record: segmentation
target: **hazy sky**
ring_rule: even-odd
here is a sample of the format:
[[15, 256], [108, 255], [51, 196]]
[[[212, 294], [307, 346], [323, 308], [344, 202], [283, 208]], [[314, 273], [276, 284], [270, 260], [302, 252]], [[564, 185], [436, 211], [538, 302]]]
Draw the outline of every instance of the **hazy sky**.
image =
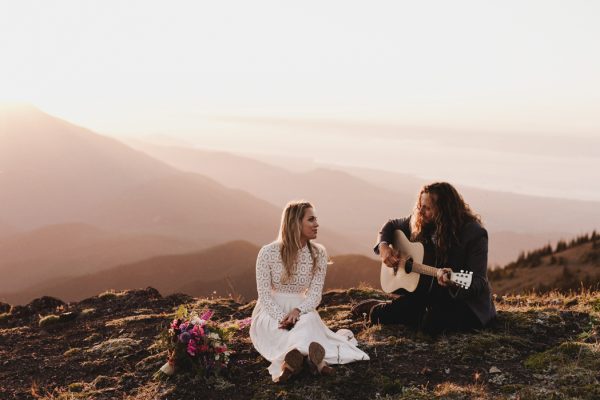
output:
[[[118, 136], [167, 136], [199, 146], [312, 157], [322, 161], [386, 166], [397, 171], [406, 169], [389, 161], [389, 154], [410, 148], [412, 166], [428, 158], [426, 176], [448, 176], [470, 182], [482, 182], [509, 190], [532, 186], [523, 176], [532, 173], [531, 180], [545, 181], [543, 194], [578, 193], [575, 197], [600, 199], [598, 185], [586, 181], [600, 177], [593, 170], [573, 177], [581, 168], [600, 169], [597, 147], [600, 136], [600, 2], [594, 1], [282, 1], [18, 1], [0, 0], [0, 100], [28, 101], [46, 111], [102, 133]], [[474, 165], [490, 161], [489, 173], [482, 177], [468, 176]], [[308, 136], [313, 146], [295, 143]], [[557, 174], [562, 186], [552, 191]], [[510, 171], [496, 176], [493, 172], [511, 167]], [[386, 149], [380, 155], [374, 142]], [[377, 162], [377, 156], [386, 157], [386, 162]], [[366, 136], [376, 134], [364, 145]]]

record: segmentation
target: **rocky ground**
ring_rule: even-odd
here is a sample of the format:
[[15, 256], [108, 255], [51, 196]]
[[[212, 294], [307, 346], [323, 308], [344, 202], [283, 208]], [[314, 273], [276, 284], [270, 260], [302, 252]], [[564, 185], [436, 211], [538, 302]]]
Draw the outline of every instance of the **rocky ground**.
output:
[[198, 299], [183, 295], [162, 296], [153, 288], [116, 293], [104, 293], [77, 303], [65, 304], [59, 300], [47, 297], [35, 300], [26, 306], [9, 307], [0, 304], [0, 399], [366, 399], [419, 399], [438, 398], [461, 399], [479, 398], [484, 399], [600, 399], [600, 292], [587, 292], [569, 295], [554, 293], [543, 295], [511, 296], [497, 299], [498, 319], [490, 328], [475, 334], [449, 334], [433, 338], [400, 326], [368, 326], [360, 320], [352, 319], [348, 310], [358, 301], [375, 296], [384, 297], [382, 293], [368, 288], [329, 292], [324, 295], [320, 313], [331, 329], [349, 328], [356, 334], [361, 346], [371, 357], [371, 361], [336, 366], [336, 376], [315, 378], [305, 372], [286, 384], [273, 384], [266, 370], [268, 363], [253, 350], [248, 335], [248, 327], [239, 331], [233, 340], [233, 362], [226, 376], [207, 380], [182, 374], [159, 380], [153, 376], [167, 356], [156, 349], [158, 335], [164, 330], [181, 303], [200, 310], [207, 308], [215, 310], [215, 318], [222, 322], [248, 318], [254, 303], [240, 304], [231, 299]]

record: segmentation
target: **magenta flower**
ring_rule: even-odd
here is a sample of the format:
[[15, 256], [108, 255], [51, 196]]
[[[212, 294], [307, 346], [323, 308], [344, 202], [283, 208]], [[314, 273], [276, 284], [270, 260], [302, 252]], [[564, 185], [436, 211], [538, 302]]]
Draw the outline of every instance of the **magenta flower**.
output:
[[213, 316], [214, 312], [212, 310], [208, 310], [199, 317], [203, 320], [208, 321]]
[[196, 354], [197, 348], [196, 344], [194, 340], [189, 340], [188, 344], [187, 345], [187, 353], [191, 356], [195, 356]]
[[201, 326], [195, 325], [191, 332], [194, 337], [199, 337], [204, 336], [204, 330]]

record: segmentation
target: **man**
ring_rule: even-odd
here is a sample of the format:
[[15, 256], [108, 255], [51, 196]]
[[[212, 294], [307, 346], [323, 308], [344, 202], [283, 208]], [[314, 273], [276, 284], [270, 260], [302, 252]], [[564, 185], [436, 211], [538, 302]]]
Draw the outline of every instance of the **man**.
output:
[[[400, 323], [412, 326], [431, 334], [437, 334], [443, 331], [466, 331], [483, 328], [497, 315], [491, 296], [491, 290], [487, 277], [487, 262], [488, 242], [487, 231], [482, 227], [480, 217], [473, 213], [453, 186], [447, 182], [429, 184], [421, 189], [413, 214], [407, 218], [390, 220], [381, 229], [374, 251], [386, 266], [392, 268], [399, 266], [399, 255], [388, 244], [393, 242], [394, 232], [399, 229], [412, 241], [422, 242], [425, 250], [423, 264], [438, 267], [437, 278], [421, 275], [417, 289], [413, 293], [401, 289], [400, 297], [390, 302], [367, 301], [360, 304], [352, 311], [356, 315], [367, 314], [371, 323], [391, 324]], [[472, 282], [468, 289], [459, 288], [450, 281], [449, 272], [462, 270], [473, 271]]]

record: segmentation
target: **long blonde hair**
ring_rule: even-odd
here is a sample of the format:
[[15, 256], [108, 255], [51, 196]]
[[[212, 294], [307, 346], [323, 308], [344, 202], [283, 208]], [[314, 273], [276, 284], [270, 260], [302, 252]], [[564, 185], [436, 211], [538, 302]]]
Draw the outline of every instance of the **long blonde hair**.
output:
[[[303, 200], [298, 201], [291, 201], [285, 207], [282, 214], [281, 223], [278, 240], [281, 242], [281, 256], [285, 272], [285, 276], [283, 278], [283, 282], [288, 282], [296, 271], [297, 259], [298, 253], [302, 246], [301, 241], [301, 223], [307, 209], [314, 208], [311, 203]], [[317, 264], [314, 247], [309, 239], [307, 245], [310, 252], [313, 264], [312, 271], [313, 275], [316, 272]]]

